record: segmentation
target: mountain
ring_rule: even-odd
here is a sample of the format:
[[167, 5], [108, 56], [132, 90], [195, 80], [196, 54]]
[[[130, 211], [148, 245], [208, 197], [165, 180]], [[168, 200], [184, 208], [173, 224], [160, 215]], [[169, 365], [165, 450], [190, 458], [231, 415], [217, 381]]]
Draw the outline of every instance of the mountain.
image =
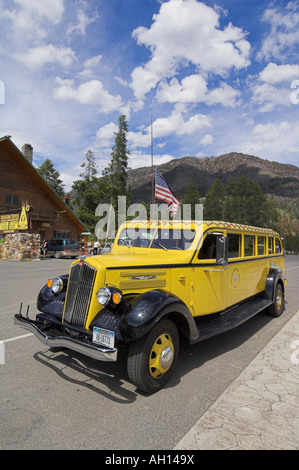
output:
[[[218, 178], [225, 184], [233, 177], [237, 179], [243, 175], [259, 183], [264, 193], [277, 196], [290, 197], [292, 198], [299, 197], [299, 168], [293, 165], [273, 162], [251, 155], [241, 153], [232, 152], [224, 155], [203, 158], [191, 157], [184, 157], [179, 159], [175, 159], [165, 164], [160, 165], [156, 167], [166, 180], [172, 190], [179, 199], [182, 199], [187, 187], [193, 179], [201, 197], [205, 196], [213, 182]], [[132, 193], [132, 202], [151, 202], [152, 181], [151, 177], [152, 167], [143, 167], [128, 171], [128, 183], [131, 187]]]

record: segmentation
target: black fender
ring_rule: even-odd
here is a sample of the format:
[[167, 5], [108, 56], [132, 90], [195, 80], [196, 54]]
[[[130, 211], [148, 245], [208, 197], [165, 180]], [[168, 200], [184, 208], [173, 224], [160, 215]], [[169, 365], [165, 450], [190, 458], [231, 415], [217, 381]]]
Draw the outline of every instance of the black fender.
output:
[[67, 285], [69, 274], [65, 274], [60, 276], [59, 276], [63, 281], [63, 291], [57, 294], [53, 293], [51, 288], [49, 288], [47, 284], [41, 289], [38, 295], [37, 300], [37, 309], [42, 312], [54, 315], [56, 317], [62, 317], [66, 292]]
[[271, 267], [267, 276], [265, 290], [265, 298], [270, 300], [273, 302], [275, 301], [275, 297], [276, 287], [279, 282], [282, 285], [283, 295], [285, 295], [284, 278], [282, 268], [278, 267]]
[[188, 335], [191, 340], [197, 338], [198, 334], [195, 322], [191, 313], [187, 306], [176, 296], [168, 292], [161, 290], [151, 290], [137, 296], [127, 303], [123, 305], [119, 323], [119, 330], [121, 335], [125, 342], [132, 342], [144, 336], [165, 316], [174, 321], [180, 331]]

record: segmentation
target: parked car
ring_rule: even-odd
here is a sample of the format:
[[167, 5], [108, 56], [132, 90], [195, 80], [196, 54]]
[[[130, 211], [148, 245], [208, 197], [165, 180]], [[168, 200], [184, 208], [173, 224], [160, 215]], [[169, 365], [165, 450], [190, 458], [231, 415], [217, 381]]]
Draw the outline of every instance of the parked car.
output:
[[79, 243], [73, 239], [66, 239], [54, 238], [49, 240], [46, 252], [46, 256], [54, 256], [56, 259], [68, 257], [73, 258], [80, 256], [80, 250]]
[[103, 247], [100, 250], [100, 252], [101, 254], [110, 252], [112, 248], [113, 243], [105, 243]]
[[109, 253], [107, 252], [111, 251], [113, 243], [108, 242], [110, 243], [106, 243], [101, 247], [97, 248], [96, 253], [95, 252], [95, 248], [93, 247], [89, 249], [89, 254], [92, 256], [97, 254]]
[[[142, 392], [151, 393], [159, 390], [167, 383], [174, 371], [178, 357], [180, 340], [185, 340], [193, 344], [238, 326], [253, 316], [266, 309], [269, 315], [277, 318], [284, 311], [285, 299], [284, 259], [282, 242], [279, 234], [271, 230], [237, 224], [216, 221], [190, 222], [176, 221], [166, 222], [130, 221], [120, 227], [111, 252], [99, 257], [88, 257], [73, 262], [68, 273], [53, 279], [41, 289], [37, 302], [38, 313], [35, 320], [19, 313], [15, 315], [15, 323], [34, 333], [40, 341], [52, 347], [66, 347], [101, 361], [116, 361], [119, 349], [127, 349], [127, 369], [129, 378]], [[217, 343], [209, 343], [211, 348]]]

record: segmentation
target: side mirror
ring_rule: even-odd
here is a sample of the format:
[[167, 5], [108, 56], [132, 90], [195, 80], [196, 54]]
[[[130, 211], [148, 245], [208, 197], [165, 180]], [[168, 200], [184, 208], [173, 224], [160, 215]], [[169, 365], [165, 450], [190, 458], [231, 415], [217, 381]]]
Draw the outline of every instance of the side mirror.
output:
[[216, 263], [219, 264], [226, 265], [228, 262], [228, 238], [224, 236], [218, 236], [216, 240]]

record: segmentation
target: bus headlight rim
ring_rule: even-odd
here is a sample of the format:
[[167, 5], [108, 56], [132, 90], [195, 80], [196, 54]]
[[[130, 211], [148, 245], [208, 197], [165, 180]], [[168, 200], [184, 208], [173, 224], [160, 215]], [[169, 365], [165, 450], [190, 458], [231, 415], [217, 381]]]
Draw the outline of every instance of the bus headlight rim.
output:
[[57, 294], [63, 290], [63, 280], [59, 277], [57, 277], [53, 279], [51, 285], [52, 292], [55, 294]]
[[97, 298], [100, 305], [105, 306], [110, 302], [112, 296], [111, 291], [109, 288], [105, 287], [101, 287], [97, 292]]
[[113, 305], [117, 305], [121, 302], [122, 298], [122, 294], [121, 291], [115, 288], [102, 287], [96, 292], [97, 299], [100, 305], [105, 306], [109, 304]]

